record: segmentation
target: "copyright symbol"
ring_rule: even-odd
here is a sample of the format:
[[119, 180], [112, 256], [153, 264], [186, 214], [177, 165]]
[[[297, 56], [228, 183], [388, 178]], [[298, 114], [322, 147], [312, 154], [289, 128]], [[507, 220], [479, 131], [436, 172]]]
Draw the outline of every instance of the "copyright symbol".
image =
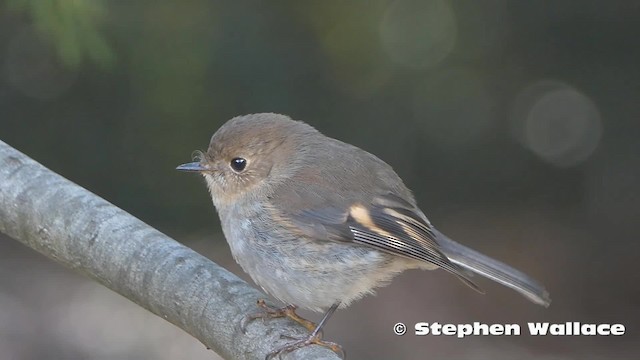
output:
[[403, 323], [396, 323], [393, 328], [394, 333], [399, 336], [401, 336], [405, 334], [407, 330], [406, 325]]

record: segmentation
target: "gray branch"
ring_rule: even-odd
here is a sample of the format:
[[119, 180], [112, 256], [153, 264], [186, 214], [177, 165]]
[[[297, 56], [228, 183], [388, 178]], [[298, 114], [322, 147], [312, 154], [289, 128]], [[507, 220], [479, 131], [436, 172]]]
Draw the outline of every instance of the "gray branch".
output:
[[[280, 335], [307, 336], [307, 330], [286, 318], [251, 322], [245, 335], [237, 326], [244, 316], [257, 312], [256, 300], [267, 297], [237, 277], [204, 257], [175, 241], [110, 203], [55, 173], [4, 143], [0, 140], [0, 231], [62, 264], [93, 279], [186, 331], [226, 359], [263, 359], [270, 351], [288, 342]], [[328, 349], [314, 345], [287, 354], [283, 359], [338, 359], [337, 355]]]

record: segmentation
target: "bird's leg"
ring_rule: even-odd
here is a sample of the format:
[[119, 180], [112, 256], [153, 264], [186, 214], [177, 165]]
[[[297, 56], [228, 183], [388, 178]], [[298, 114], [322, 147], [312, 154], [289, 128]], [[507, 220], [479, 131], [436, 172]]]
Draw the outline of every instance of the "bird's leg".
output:
[[343, 359], [345, 359], [345, 352], [339, 344], [322, 340], [322, 328], [327, 321], [339, 306], [338, 302], [329, 308], [318, 325], [315, 328], [308, 337], [298, 338], [287, 336], [282, 336], [291, 339], [295, 341], [271, 352], [266, 356], [266, 360], [270, 360], [277, 356], [279, 356], [287, 353], [313, 344], [327, 347], [336, 353]]
[[312, 331], [317, 328], [316, 324], [299, 316], [295, 311], [298, 308], [294, 305], [288, 305], [282, 308], [277, 308], [267, 305], [264, 299], [259, 299], [256, 305], [265, 311], [258, 313], [249, 315], [244, 317], [240, 325], [242, 332], [245, 333], [247, 324], [256, 319], [265, 319], [287, 317], [300, 324], [310, 331]]

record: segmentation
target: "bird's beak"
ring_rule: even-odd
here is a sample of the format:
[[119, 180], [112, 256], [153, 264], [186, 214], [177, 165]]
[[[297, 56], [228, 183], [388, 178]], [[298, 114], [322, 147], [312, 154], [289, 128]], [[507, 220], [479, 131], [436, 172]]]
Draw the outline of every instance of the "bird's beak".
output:
[[200, 172], [208, 170], [199, 163], [201, 162], [190, 162], [192, 163], [187, 163], [180, 165], [176, 168], [176, 170], [190, 172]]

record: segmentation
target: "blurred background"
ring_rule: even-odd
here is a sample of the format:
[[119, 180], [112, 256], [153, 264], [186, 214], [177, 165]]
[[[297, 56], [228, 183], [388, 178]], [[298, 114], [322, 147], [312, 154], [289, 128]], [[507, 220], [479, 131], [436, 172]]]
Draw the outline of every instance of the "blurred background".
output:
[[[392, 283], [331, 318], [324, 338], [342, 343], [351, 359], [637, 359], [640, 354], [640, 288], [638, 226], [640, 211], [640, 4], [632, 1], [557, 1], [551, 2], [410, 0], [357, 2], [325, 1], [216, 2], [209, 1], [8, 0], [0, 3], [0, 139], [247, 279], [232, 260], [202, 178], [174, 171], [176, 165], [189, 161], [193, 150], [206, 149], [211, 134], [231, 116], [259, 112], [279, 112], [309, 123], [328, 135], [364, 148], [391, 164], [406, 182], [433, 223], [456, 240], [517, 267], [546, 284], [554, 301], [549, 309], [536, 306], [514, 292], [480, 279], [487, 295], [478, 295], [444, 272], [406, 272]], [[60, 266], [0, 234], [0, 359], [217, 359], [216, 355], [176, 328], [108, 290]], [[411, 326], [418, 321], [456, 323], [519, 323], [524, 330], [528, 321], [624, 323], [628, 334], [620, 337], [430, 337], [393, 336], [392, 325], [401, 321]]]

